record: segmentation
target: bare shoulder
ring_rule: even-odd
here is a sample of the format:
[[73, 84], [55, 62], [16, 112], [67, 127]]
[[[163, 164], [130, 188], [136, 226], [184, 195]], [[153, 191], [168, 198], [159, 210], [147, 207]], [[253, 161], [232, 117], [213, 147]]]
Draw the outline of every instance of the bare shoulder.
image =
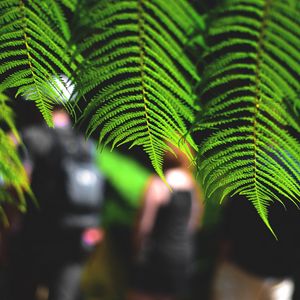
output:
[[147, 199], [153, 203], [161, 204], [166, 202], [169, 198], [170, 192], [168, 188], [165, 183], [161, 180], [161, 178], [155, 175], [150, 178], [148, 184], [146, 191], [146, 199]]

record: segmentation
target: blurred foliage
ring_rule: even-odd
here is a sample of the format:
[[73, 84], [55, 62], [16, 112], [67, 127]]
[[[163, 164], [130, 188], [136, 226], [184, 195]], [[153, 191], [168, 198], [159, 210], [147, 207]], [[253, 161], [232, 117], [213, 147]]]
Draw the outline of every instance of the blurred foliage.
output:
[[32, 194], [29, 184], [29, 180], [23, 165], [18, 154], [18, 146], [21, 142], [20, 138], [14, 124], [14, 115], [12, 110], [8, 104], [9, 100], [5, 95], [0, 93], [0, 217], [6, 225], [8, 221], [3, 208], [3, 204], [8, 203], [18, 208], [19, 210], [24, 212], [26, 209], [25, 193]]

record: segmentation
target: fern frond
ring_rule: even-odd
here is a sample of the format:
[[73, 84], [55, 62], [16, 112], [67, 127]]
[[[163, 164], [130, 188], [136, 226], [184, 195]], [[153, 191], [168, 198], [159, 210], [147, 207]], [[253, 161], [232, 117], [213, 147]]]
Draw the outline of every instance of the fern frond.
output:
[[[13, 88], [17, 89], [17, 94], [20, 94], [26, 98], [36, 102], [48, 125], [52, 126], [51, 109], [53, 105], [59, 101], [55, 97], [57, 93], [53, 91], [58, 88], [56, 83], [53, 78], [59, 77], [59, 74], [64, 74], [71, 79], [72, 68], [75, 66], [71, 62], [69, 47], [69, 43], [71, 36], [69, 25], [66, 19], [63, 5], [58, 1], [47, 1], [31, 0], [27, 1], [11, 0], [0, 0], [0, 74], [1, 78], [0, 85], [0, 92]], [[74, 1], [63, 1], [63, 3], [71, 9], [74, 9]]]
[[[194, 102], [195, 98], [192, 86], [200, 81], [196, 67], [185, 52], [185, 47], [195, 32], [203, 30], [203, 20], [185, 0], [172, 1], [172, 6], [163, 0], [147, 0], [105, 1], [101, 0], [94, 8], [89, 10], [88, 18], [92, 20], [92, 30], [93, 34], [84, 40], [79, 48], [86, 59], [85, 63], [87, 67], [80, 76], [81, 82], [80, 91], [87, 96], [92, 95], [90, 100], [84, 112], [84, 117], [90, 118], [88, 129], [88, 134], [99, 130], [99, 141], [105, 145], [111, 143], [113, 147], [126, 143], [143, 147], [148, 154], [157, 173], [162, 176], [163, 155], [169, 148], [165, 142], [169, 142], [180, 147], [190, 155], [187, 147], [179, 145], [180, 136], [186, 135], [188, 125], [194, 120], [194, 113], [197, 108]], [[187, 142], [195, 146], [191, 136], [187, 135]]]
[[[2, 206], [4, 202], [12, 203], [17, 206], [20, 210], [25, 211], [26, 206], [24, 193], [32, 194], [29, 184], [29, 181], [23, 166], [18, 155], [16, 146], [10, 136], [0, 127], [0, 196], [0, 210], [2, 210]], [[12, 110], [7, 104], [8, 98], [1, 94], [0, 95], [0, 125], [8, 127], [12, 134], [12, 136], [20, 142], [20, 138], [14, 124], [14, 116]], [[13, 196], [11, 192], [13, 190], [16, 192], [17, 196]], [[0, 220], [3, 216], [5, 221], [5, 216], [1, 214]]]
[[213, 195], [223, 191], [223, 198], [236, 194], [244, 194], [251, 201], [267, 226], [271, 229], [268, 219], [268, 207], [272, 201], [284, 202], [286, 198], [298, 204], [300, 191], [300, 142], [295, 136], [300, 133], [299, 110], [300, 106], [299, 91], [300, 69], [300, 16], [299, 6], [296, 10], [296, 0], [229, 0], [217, 11], [208, 35], [211, 50], [206, 57], [208, 64], [204, 71], [202, 100], [204, 105], [203, 111], [196, 124], [197, 130], [204, 130], [207, 137], [200, 147], [200, 173], [207, 195]]

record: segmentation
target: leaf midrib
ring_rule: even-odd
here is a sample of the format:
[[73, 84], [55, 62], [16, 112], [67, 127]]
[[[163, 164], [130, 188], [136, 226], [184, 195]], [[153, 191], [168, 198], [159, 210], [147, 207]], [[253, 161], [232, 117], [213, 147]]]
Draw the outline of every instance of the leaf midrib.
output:
[[144, 107], [145, 117], [146, 121], [146, 125], [149, 138], [150, 146], [151, 147], [154, 160], [154, 161], [153, 165], [157, 172], [158, 170], [157, 166], [159, 165], [159, 161], [155, 150], [154, 143], [151, 131], [148, 112], [146, 111], [148, 110], [147, 103], [150, 100], [147, 100], [146, 94], [145, 73], [145, 69], [144, 71], [145, 65], [144, 59], [145, 53], [145, 48], [144, 37], [145, 33], [144, 26], [144, 19], [143, 0], [139, 0], [138, 3], [138, 26], [139, 36], [140, 58], [140, 62], [141, 78], [142, 92], [142, 96]]
[[[262, 17], [262, 22], [261, 29], [259, 33], [257, 52], [256, 64], [255, 73], [255, 95], [256, 95], [254, 103], [255, 107], [253, 122], [253, 131], [254, 153], [254, 172], [253, 176], [254, 184], [254, 188], [257, 201], [256, 202], [259, 207], [259, 211], [262, 212], [264, 208], [260, 200], [260, 197], [258, 193], [258, 181], [257, 183], [258, 169], [257, 163], [258, 157], [258, 136], [259, 136], [258, 132], [259, 130], [257, 125], [258, 121], [258, 117], [260, 108], [260, 103], [262, 100], [261, 96], [260, 81], [260, 71], [262, 63], [262, 59], [264, 44], [264, 39], [267, 26], [267, 21], [271, 4], [272, 4], [272, 0], [266, 0]], [[266, 216], [263, 214], [262, 218], [266, 225], [271, 229]]]

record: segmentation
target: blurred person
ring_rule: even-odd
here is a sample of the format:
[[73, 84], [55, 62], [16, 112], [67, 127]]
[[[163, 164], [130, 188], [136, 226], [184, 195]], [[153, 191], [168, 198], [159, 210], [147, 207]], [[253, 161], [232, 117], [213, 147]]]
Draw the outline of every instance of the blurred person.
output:
[[136, 226], [135, 241], [136, 254], [132, 286], [127, 299], [134, 300], [148, 300], [155, 299], [159, 300], [176, 299], [185, 295], [192, 275], [195, 249], [195, 243], [194, 239], [196, 230], [200, 224], [203, 208], [201, 191], [194, 178], [193, 171], [190, 167], [188, 159], [183, 153], [173, 146], [170, 146], [177, 156], [170, 152], [165, 153], [163, 168], [166, 181], [171, 189], [156, 175], [151, 176], [149, 180], [144, 194], [142, 206]]
[[274, 202], [269, 208], [269, 218], [273, 228], [278, 237], [277, 241], [259, 217], [256, 211], [250, 202], [243, 196], [235, 196], [226, 203], [224, 209], [221, 223], [222, 227], [221, 233], [222, 237], [219, 263], [216, 269], [212, 287], [212, 300], [284, 300], [299, 299], [296, 293], [292, 299], [295, 288], [295, 276], [299, 274], [300, 254], [300, 244], [299, 209], [289, 204], [285, 211], [279, 202]]
[[85, 137], [72, 129], [68, 114], [62, 109], [55, 109], [53, 113], [54, 129], [49, 128], [45, 125], [39, 126], [32, 126], [24, 130], [22, 136], [29, 155], [24, 161], [31, 176], [31, 185], [38, 202], [37, 206], [29, 201], [28, 211], [23, 217], [21, 228], [12, 241], [11, 254], [12, 300], [33, 300], [38, 287], [44, 281], [49, 288], [49, 299], [73, 300], [79, 299], [80, 291], [80, 280], [83, 267], [89, 253], [102, 238], [103, 232], [100, 227], [100, 210], [104, 195], [104, 179], [94, 162], [95, 147], [91, 141], [85, 141]]
[[53, 118], [54, 128], [49, 128], [46, 124], [34, 125], [24, 129], [21, 133], [23, 142], [28, 152], [27, 156], [23, 158], [24, 164], [31, 179], [31, 186], [38, 203], [28, 200], [28, 210], [22, 217], [20, 229], [13, 237], [10, 244], [10, 266], [9, 270], [10, 284], [10, 300], [31, 300], [36, 299], [63, 300], [75, 300], [82, 299], [82, 291], [80, 287], [83, 268], [89, 256], [96, 246], [103, 238], [103, 232], [100, 222], [100, 212], [104, 198], [105, 180], [95, 161], [96, 147], [92, 140], [86, 141], [84, 136], [72, 128], [71, 121], [68, 113], [59, 105], [53, 112]]

